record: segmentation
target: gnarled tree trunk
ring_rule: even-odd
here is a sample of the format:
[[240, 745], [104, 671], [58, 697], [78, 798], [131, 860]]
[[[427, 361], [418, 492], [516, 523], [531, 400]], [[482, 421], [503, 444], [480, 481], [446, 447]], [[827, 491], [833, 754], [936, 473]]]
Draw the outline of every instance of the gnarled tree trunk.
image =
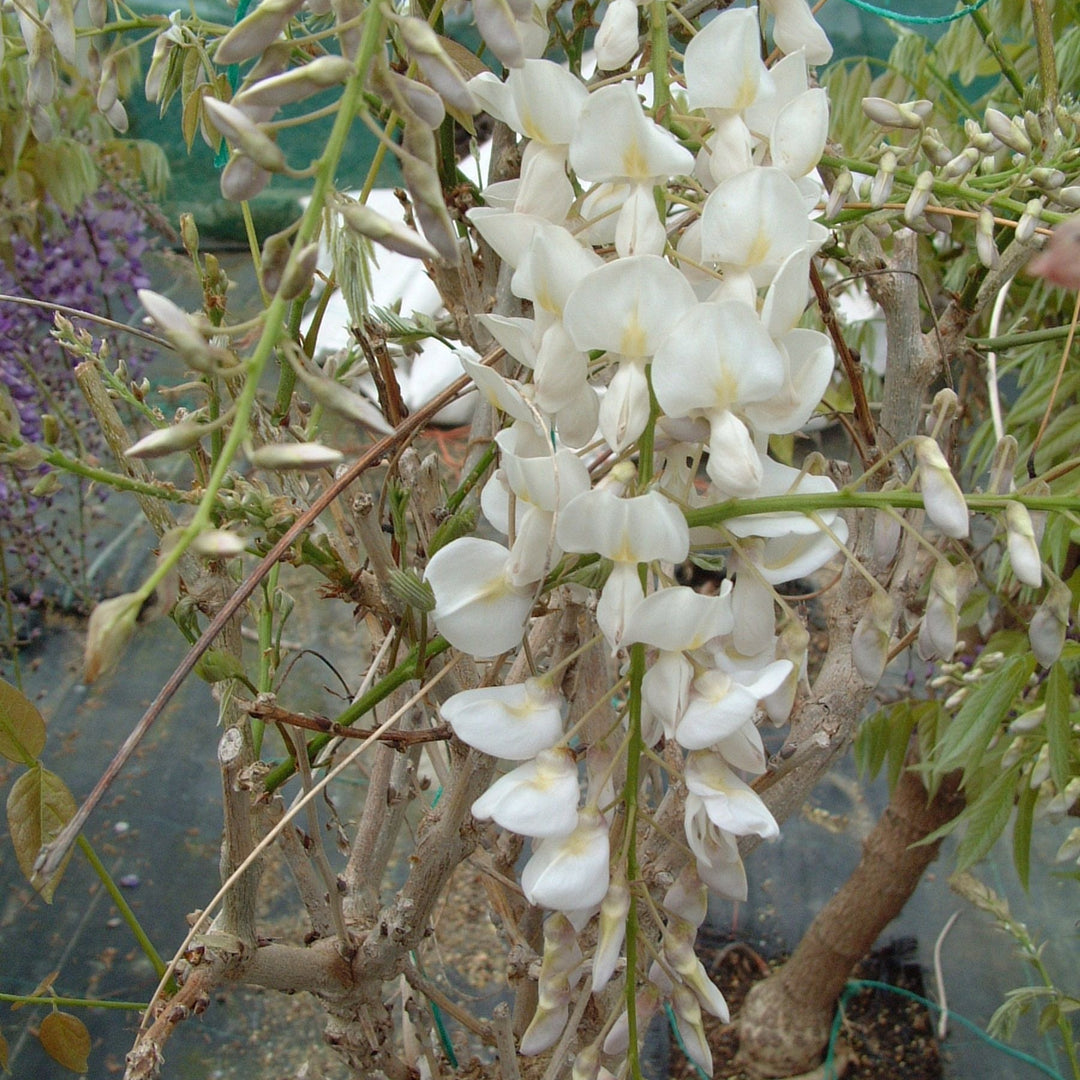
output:
[[911, 847], [960, 813], [965, 801], [959, 791], [959, 774], [949, 775], [931, 801], [918, 774], [909, 769], [901, 775], [886, 810], [866, 840], [861, 861], [845, 884], [816, 916], [793, 955], [781, 969], [753, 987], [738, 1018], [741, 1065], [761, 1077], [787, 1077], [808, 1071], [819, 1062], [827, 1044], [838, 997], [855, 964], [864, 956], [885, 926], [901, 911], [940, 848], [940, 842]]

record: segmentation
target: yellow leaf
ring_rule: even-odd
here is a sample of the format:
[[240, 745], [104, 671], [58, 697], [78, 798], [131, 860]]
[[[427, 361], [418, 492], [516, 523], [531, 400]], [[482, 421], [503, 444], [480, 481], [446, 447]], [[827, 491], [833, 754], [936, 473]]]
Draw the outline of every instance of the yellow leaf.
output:
[[[34, 884], [34, 863], [41, 847], [55, 838], [78, 809], [74, 799], [62, 779], [37, 764], [19, 777], [8, 794], [7, 815], [12, 844], [24, 875]], [[59, 871], [38, 889], [45, 902], [50, 903], [63, 871], [66, 860]]]
[[39, 1038], [46, 1053], [65, 1068], [78, 1073], [86, 1073], [88, 1069], [88, 1058], [91, 1048], [91, 1038], [89, 1032], [83, 1022], [73, 1015], [58, 1011], [54, 1011], [45, 1017], [40, 1026]]
[[14, 686], [0, 679], [0, 755], [18, 763], [28, 764], [26, 757], [36, 760], [40, 755], [46, 742], [46, 729], [45, 722], [37, 708]]

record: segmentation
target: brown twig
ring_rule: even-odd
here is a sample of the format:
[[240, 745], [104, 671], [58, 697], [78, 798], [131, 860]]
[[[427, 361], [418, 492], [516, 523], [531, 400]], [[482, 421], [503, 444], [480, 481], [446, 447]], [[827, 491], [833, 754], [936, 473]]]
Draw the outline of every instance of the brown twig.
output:
[[256, 702], [239, 702], [241, 708], [251, 717], [340, 737], [361, 739], [374, 737], [381, 741], [394, 745], [399, 750], [413, 745], [448, 740], [452, 735], [450, 724], [441, 724], [428, 729], [405, 731], [393, 730], [379, 733], [371, 729], [360, 729], [344, 726], [324, 716], [316, 714], [311, 716], [291, 712], [272, 703]]

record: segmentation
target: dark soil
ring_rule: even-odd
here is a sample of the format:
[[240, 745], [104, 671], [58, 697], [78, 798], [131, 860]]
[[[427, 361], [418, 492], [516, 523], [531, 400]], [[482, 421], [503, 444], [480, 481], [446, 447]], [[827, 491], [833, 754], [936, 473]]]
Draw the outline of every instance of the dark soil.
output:
[[[879, 989], [865, 989], [853, 994], [845, 1003], [841, 1037], [850, 1050], [848, 1067], [840, 1073], [823, 1070], [822, 1077], [841, 1076], [846, 1080], [942, 1080], [944, 1075], [932, 1019], [926, 1007], [906, 997]], [[715, 984], [723, 991], [734, 1019], [750, 987], [783, 959], [765, 961], [753, 948], [739, 941], [707, 941], [703, 933], [697, 950]], [[857, 968], [852, 978], [885, 982], [925, 997], [921, 967], [910, 959], [915, 943], [903, 939], [872, 953]], [[715, 1080], [749, 1080], [748, 1075], [733, 1062], [738, 1046], [733, 1028], [705, 1015], [706, 1030], [713, 1056]], [[675, 1045], [671, 1049], [669, 1073], [671, 1080], [700, 1080], [700, 1074]]]

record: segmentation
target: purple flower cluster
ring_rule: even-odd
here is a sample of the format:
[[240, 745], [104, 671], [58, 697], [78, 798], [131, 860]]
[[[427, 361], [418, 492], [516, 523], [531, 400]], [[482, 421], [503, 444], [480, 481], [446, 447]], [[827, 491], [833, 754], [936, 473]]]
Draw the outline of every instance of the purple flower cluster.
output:
[[[135, 290], [149, 285], [143, 259], [153, 240], [144, 218], [130, 198], [112, 186], [104, 186], [69, 215], [47, 202], [40, 211], [37, 243], [16, 235], [11, 242], [12, 260], [0, 262], [0, 293], [53, 302], [123, 321], [136, 306]], [[46, 412], [63, 416], [65, 429], [78, 429], [83, 453], [98, 454], [101, 449], [100, 436], [90, 419], [72, 374], [73, 361], [52, 337], [53, 311], [0, 300], [0, 378], [17, 408], [21, 437], [28, 443], [41, 441], [43, 416]], [[44, 512], [48, 503], [30, 493], [40, 473], [0, 464], [0, 528], [13, 539], [7, 546], [9, 575], [12, 571], [23, 603], [40, 597], [41, 575], [51, 566], [76, 571], [70, 555], [81, 546], [75, 532], [83, 527], [81, 513]], [[132, 348], [132, 339], [102, 331], [96, 323], [84, 325], [98, 338], [107, 338], [112, 356], [123, 355], [133, 376], [140, 370], [145, 358]], [[80, 448], [67, 446], [68, 452], [78, 453]]]

